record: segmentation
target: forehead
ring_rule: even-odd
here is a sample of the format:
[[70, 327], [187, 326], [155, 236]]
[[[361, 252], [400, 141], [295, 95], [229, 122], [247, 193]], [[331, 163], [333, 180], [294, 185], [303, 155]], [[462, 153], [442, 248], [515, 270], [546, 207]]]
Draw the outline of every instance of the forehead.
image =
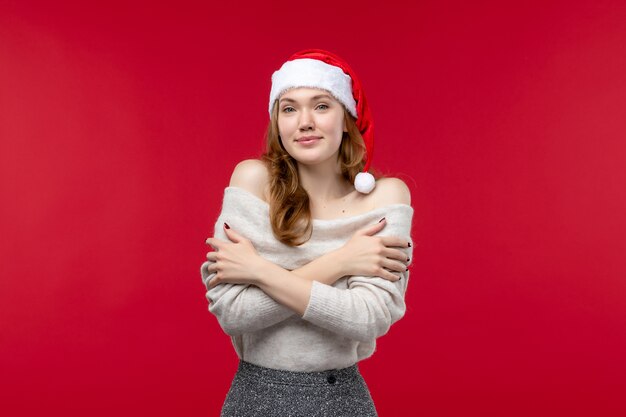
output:
[[304, 101], [302, 102], [323, 98], [335, 101], [337, 100], [326, 90], [320, 89], [318, 88], [302, 87], [287, 89], [280, 97], [279, 101]]

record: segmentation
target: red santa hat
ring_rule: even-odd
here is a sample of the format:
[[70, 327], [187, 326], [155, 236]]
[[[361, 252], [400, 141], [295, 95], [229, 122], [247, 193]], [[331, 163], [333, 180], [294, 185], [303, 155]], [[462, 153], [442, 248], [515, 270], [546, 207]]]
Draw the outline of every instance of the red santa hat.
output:
[[375, 188], [375, 179], [368, 171], [371, 163], [373, 150], [373, 123], [369, 107], [359, 79], [347, 63], [335, 54], [321, 49], [307, 49], [294, 54], [276, 71], [271, 75], [272, 85], [270, 93], [269, 106], [270, 117], [273, 104], [287, 89], [299, 87], [307, 87], [324, 89], [345, 106], [348, 111], [356, 118], [356, 125], [364, 140], [366, 150], [364, 171], [357, 174], [354, 185], [357, 191], [364, 193], [370, 193]]

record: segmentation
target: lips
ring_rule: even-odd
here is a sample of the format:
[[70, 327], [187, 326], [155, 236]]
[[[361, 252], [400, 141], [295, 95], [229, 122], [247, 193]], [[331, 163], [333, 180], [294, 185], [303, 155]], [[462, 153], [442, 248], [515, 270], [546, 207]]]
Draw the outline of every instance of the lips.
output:
[[310, 143], [315, 141], [316, 140], [321, 139], [321, 137], [313, 136], [305, 136], [307, 137], [303, 137], [296, 139], [297, 142], [302, 143]]

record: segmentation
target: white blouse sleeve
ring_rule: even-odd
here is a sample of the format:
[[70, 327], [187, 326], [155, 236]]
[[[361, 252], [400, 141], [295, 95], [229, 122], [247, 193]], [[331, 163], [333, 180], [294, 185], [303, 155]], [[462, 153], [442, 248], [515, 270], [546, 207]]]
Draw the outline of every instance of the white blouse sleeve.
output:
[[[202, 264], [200, 269], [202, 280], [206, 289], [206, 297], [209, 303], [208, 310], [216, 317], [224, 332], [231, 336], [238, 336], [244, 333], [254, 332], [266, 328], [284, 320], [296, 314], [294, 311], [277, 302], [256, 286], [251, 285], [224, 283], [219, 284], [209, 290], [207, 286], [216, 273], [209, 274], [208, 267], [212, 261], [207, 261]], [[252, 237], [257, 241], [263, 241], [263, 227], [268, 218], [267, 210], [257, 198], [253, 197], [250, 193], [234, 187], [227, 187], [222, 204], [222, 209], [214, 225], [214, 237], [227, 242], [229, 239], [222, 226], [227, 220], [240, 234]]]
[[[253, 285], [221, 283], [206, 291], [206, 297], [209, 302], [209, 310], [217, 319], [225, 333], [231, 336], [237, 336], [241, 334], [257, 331], [273, 325], [286, 319], [296, 314], [294, 311], [275, 301], [259, 288]], [[202, 280], [206, 287], [215, 274], [208, 274], [209, 260], [201, 265]], [[221, 239], [228, 238], [219, 236], [215, 236]]]
[[[358, 341], [368, 341], [379, 337], [387, 333], [391, 325], [402, 318], [405, 314], [406, 308], [404, 297], [406, 292], [409, 278], [409, 271], [401, 273], [401, 279], [395, 282], [378, 277], [352, 276], [348, 278], [347, 289], [338, 288], [315, 281], [313, 281], [309, 303], [302, 318], [318, 326]], [[395, 217], [387, 214], [387, 226], [378, 235], [404, 236], [413, 244], [410, 238], [411, 230], [411, 218], [406, 216]], [[402, 250], [412, 259], [412, 246]]]

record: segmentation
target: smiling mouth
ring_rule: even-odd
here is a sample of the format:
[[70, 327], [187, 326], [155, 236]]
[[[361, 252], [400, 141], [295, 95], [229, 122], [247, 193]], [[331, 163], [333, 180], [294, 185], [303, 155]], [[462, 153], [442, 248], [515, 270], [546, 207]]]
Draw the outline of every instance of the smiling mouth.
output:
[[320, 137], [308, 136], [310, 137], [304, 137], [297, 139], [296, 138], [296, 142], [303, 143], [310, 143], [320, 139], [322, 138]]

